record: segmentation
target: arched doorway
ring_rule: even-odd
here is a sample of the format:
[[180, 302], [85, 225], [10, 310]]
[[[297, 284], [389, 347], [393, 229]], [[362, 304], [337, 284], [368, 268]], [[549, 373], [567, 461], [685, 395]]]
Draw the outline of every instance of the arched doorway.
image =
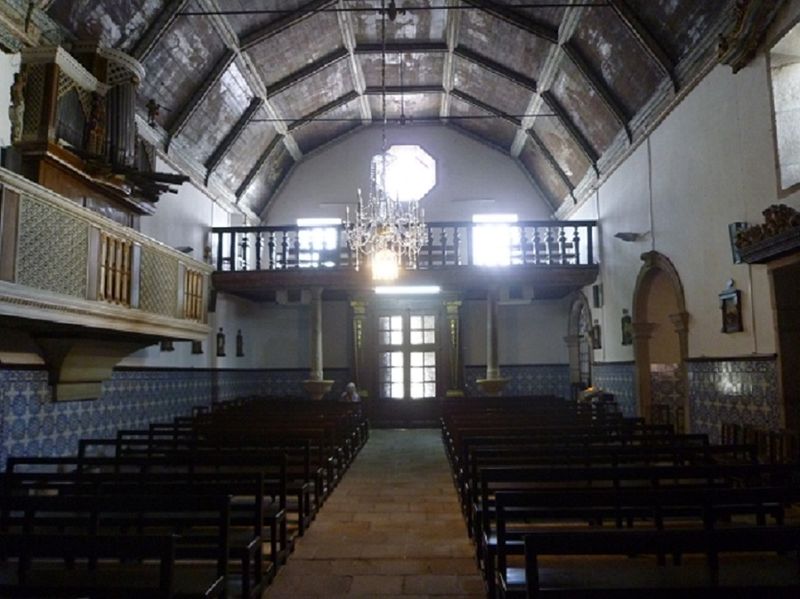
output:
[[571, 304], [569, 313], [567, 337], [565, 338], [568, 348], [570, 372], [570, 383], [573, 391], [582, 390], [592, 384], [592, 361], [593, 355], [591, 335], [592, 319], [589, 304], [584, 294], [579, 292], [574, 297]]
[[643, 265], [637, 278], [633, 302], [634, 349], [639, 412], [651, 422], [671, 423], [680, 431], [687, 431], [691, 428], [688, 399], [688, 381], [685, 361], [688, 353], [687, 325], [688, 321], [683, 290], [679, 275], [670, 260], [658, 252], [649, 252], [642, 255]]

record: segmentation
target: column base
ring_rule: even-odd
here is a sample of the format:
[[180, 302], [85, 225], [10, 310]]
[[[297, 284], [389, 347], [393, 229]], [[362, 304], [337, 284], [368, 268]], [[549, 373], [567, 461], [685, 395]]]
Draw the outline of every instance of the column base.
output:
[[312, 400], [319, 400], [328, 392], [329, 392], [334, 382], [333, 380], [305, 380], [303, 383], [303, 388], [310, 396]]
[[503, 390], [510, 380], [507, 378], [489, 378], [485, 379], [478, 379], [476, 382], [483, 392], [488, 395], [497, 395], [501, 394]]
[[444, 395], [448, 398], [460, 398], [465, 397], [465, 394], [463, 390], [459, 389], [452, 389], [446, 391], [446, 395]]

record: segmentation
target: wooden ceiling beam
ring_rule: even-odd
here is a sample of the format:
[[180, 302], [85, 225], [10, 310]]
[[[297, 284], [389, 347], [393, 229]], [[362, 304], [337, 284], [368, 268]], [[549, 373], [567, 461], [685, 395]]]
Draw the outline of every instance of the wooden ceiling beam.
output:
[[359, 93], [353, 90], [315, 110], [307, 114], [292, 122], [288, 127], [289, 132], [295, 130], [313, 120], [320, 117], [329, 112], [345, 105], [350, 102], [359, 98]]
[[317, 60], [289, 74], [271, 85], [267, 86], [267, 96], [272, 97], [292, 86], [318, 73], [324, 69], [332, 65], [349, 56], [349, 51], [345, 48], [339, 48]]
[[562, 181], [568, 189], [571, 196], [575, 199], [574, 193], [575, 187], [572, 183], [555, 158], [549, 151], [539, 137], [531, 130], [527, 131], [527, 135], [534, 143], [552, 169]]
[[446, 119], [450, 116], [451, 93], [455, 84], [455, 68], [454, 51], [458, 44], [458, 39], [460, 30], [461, 16], [461, 10], [450, 10], [458, 4], [458, 0], [447, 0], [446, 25], [445, 33], [447, 50], [443, 64], [442, 85], [444, 89], [444, 93], [441, 99], [439, 115], [441, 119]]
[[489, 58], [462, 46], [457, 46], [454, 51], [454, 55], [510, 81], [532, 92], [537, 92], [537, 85], [535, 80]]
[[597, 153], [569, 115], [550, 92], [543, 92], [541, 95], [544, 102], [552, 112], [556, 114], [559, 120], [578, 147], [591, 164], [597, 175], [597, 162], [599, 158]]
[[336, 0], [313, 0], [294, 11], [269, 23], [263, 27], [240, 38], [239, 45], [242, 50], [246, 50], [290, 28], [317, 13], [318, 11], [329, 8], [336, 4]]
[[679, 83], [675, 74], [675, 66], [674, 62], [663, 48], [647, 29], [632, 9], [622, 0], [609, 0], [609, 4], [620, 19], [651, 58], [669, 78], [676, 93], [679, 87]]
[[171, 27], [188, 2], [188, 0], [174, 0], [176, 1], [166, 3], [164, 8], [146, 31], [142, 37], [138, 40], [130, 54], [133, 57], [140, 62], [144, 62], [163, 36]]
[[558, 43], [558, 31], [554, 28], [542, 23], [536, 21], [518, 12], [513, 10], [507, 5], [496, 3], [489, 0], [461, 0], [466, 4], [473, 6], [528, 33], [554, 44]]
[[[341, 10], [337, 13], [337, 17], [344, 45], [347, 51], [347, 56], [354, 88], [359, 95], [359, 106], [363, 125], [372, 121], [372, 111], [368, 100], [364, 95], [366, 87], [366, 80], [360, 62], [355, 56], [356, 40], [351, 12], [345, 10]], [[337, 8], [345, 9], [345, 0], [338, 0]]]
[[[448, 48], [447, 43], [439, 42], [387, 42], [385, 46], [385, 51], [387, 54], [408, 53], [444, 53], [448, 52]], [[357, 44], [354, 49], [354, 54], [381, 54], [383, 47], [381, 43], [362, 43]]]
[[283, 135], [276, 135], [272, 140], [253, 165], [245, 178], [238, 188], [235, 194], [237, 201], [237, 203], [246, 192], [252, 184], [255, 178], [263, 167], [270, 155], [281, 142]]
[[207, 186], [212, 174], [228, 152], [240, 137], [244, 130], [259, 110], [264, 104], [264, 100], [258, 97], [254, 97], [235, 125], [218, 146], [206, 162], [205, 166], [207, 170], [205, 180]]
[[[433, 85], [421, 85], [399, 86], [385, 86], [385, 93], [388, 95], [438, 93], [444, 93], [445, 89], [438, 83]], [[369, 96], [379, 96], [383, 94], [384, 89], [379, 86], [370, 86], [365, 89], [365, 94]]]
[[461, 100], [470, 105], [483, 111], [498, 117], [517, 127], [521, 127], [521, 121], [518, 119], [492, 106], [481, 101], [467, 93], [455, 88], [451, 92], [452, 96]]

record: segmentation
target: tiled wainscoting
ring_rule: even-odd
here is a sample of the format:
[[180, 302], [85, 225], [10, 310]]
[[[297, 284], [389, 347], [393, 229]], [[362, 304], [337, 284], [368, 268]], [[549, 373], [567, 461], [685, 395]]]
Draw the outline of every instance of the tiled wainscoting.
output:
[[771, 430], [780, 429], [781, 408], [778, 392], [777, 363], [775, 357], [742, 358], [703, 360], [697, 359], [687, 361], [691, 422], [693, 432], [708, 433], [712, 442], [718, 442], [720, 434], [720, 423], [726, 422], [743, 424]]
[[633, 362], [610, 362], [606, 363], [593, 363], [592, 372], [593, 386], [613, 394], [621, 410], [625, 416], [634, 417], [638, 415], [635, 385], [635, 366]]
[[[553, 364], [551, 365], [504, 365], [500, 367], [501, 377], [511, 379], [503, 392], [506, 396], [528, 395], [553, 395], [566, 398], [570, 397], [569, 368], [568, 364]], [[469, 396], [478, 396], [482, 394], [476, 383], [477, 380], [485, 378], [486, 370], [485, 366], [465, 366], [465, 393]]]
[[[168, 421], [178, 415], [188, 415], [193, 407], [255, 393], [283, 395], [303, 395], [302, 382], [307, 376], [306, 370], [200, 370], [119, 369], [115, 371], [111, 380], [104, 383], [101, 398], [89, 401], [53, 402], [46, 372], [40, 369], [0, 369], [0, 464], [4, 463], [7, 455], [31, 455], [54, 456], [75, 453], [79, 438], [113, 436], [119, 428], [142, 428], [155, 421]], [[348, 370], [326, 370], [326, 376], [336, 381], [330, 396], [337, 397], [347, 382]]]

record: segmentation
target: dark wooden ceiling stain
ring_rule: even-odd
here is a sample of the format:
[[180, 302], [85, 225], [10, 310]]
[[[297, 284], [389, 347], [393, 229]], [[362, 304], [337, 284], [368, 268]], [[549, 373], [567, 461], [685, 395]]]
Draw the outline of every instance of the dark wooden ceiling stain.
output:
[[[267, 10], [294, 11], [305, 5], [308, 0], [225, 0], [219, 4], [225, 12], [246, 11], [262, 11]], [[282, 18], [286, 18], [286, 14], [274, 13], [255, 13], [251, 12], [246, 14], [232, 14], [226, 15], [229, 22], [238, 35], [242, 37]]]
[[561, 203], [569, 194], [570, 190], [547, 160], [544, 155], [532, 141], [528, 138], [519, 157], [526, 170], [530, 173], [541, 189], [548, 197], [555, 207], [558, 207]]
[[454, 82], [457, 89], [466, 93], [485, 103], [493, 106], [506, 113], [514, 115], [524, 114], [532, 96], [533, 92], [460, 57], [454, 57]]
[[632, 115], [642, 108], [658, 86], [664, 75], [657, 65], [638, 43], [625, 24], [606, 8], [585, 8], [583, 15], [570, 42], [578, 50], [581, 55], [622, 105], [628, 115]]
[[107, 2], [98, 2], [90, 0], [55, 0], [48, 10], [48, 14], [55, 20], [64, 25], [80, 39], [97, 39], [103, 46], [116, 47], [128, 52], [133, 47], [162, 9], [164, 5], [163, 0], [134, 0]]
[[324, 114], [322, 118], [330, 120], [313, 121], [291, 131], [302, 152], [307, 153], [327, 143], [353, 129], [361, 125], [359, 104], [357, 99]]
[[291, 118], [298, 118], [309, 114], [353, 90], [351, 71], [347, 61], [342, 60], [323, 69], [314, 75], [305, 79], [300, 83], [274, 96], [271, 101], [282, 117]]
[[[402, 8], [409, 8], [404, 15], [399, 14], [394, 22], [386, 21], [386, 41], [402, 41], [406, 40], [425, 41], [439, 41], [444, 39], [446, 24], [446, 10], [425, 10], [413, 11], [414, 6], [446, 6], [446, 0], [404, 0], [397, 5]], [[377, 10], [381, 5], [380, 0], [353, 0], [348, 6], [364, 8], [375, 8], [375, 12], [352, 12], [352, 18], [357, 42], [379, 42], [381, 38], [381, 18]]]
[[619, 123], [603, 102], [570, 61], [563, 59], [561, 63], [561, 67], [550, 90], [552, 94], [573, 121], [575, 125], [591, 144], [598, 155], [602, 154], [611, 143], [621, 127]]
[[[424, 53], [395, 53], [386, 55], [386, 86], [400, 86], [402, 73], [403, 86], [421, 85], [441, 85], [444, 65], [444, 54]], [[368, 87], [381, 87], [381, 54], [362, 54], [358, 56], [365, 78]]]
[[225, 46], [213, 27], [209, 19], [205, 17], [177, 18], [166, 34], [162, 36], [157, 45], [147, 58], [144, 65], [147, 73], [145, 80], [140, 88], [139, 100], [145, 104], [151, 98], [162, 106], [158, 123], [169, 128], [183, 107], [208, 76], [224, 52]]
[[182, 131], [181, 136], [187, 144], [195, 150], [198, 160], [205, 162], [243, 114], [248, 106], [253, 95], [236, 63], [232, 63], [212, 89], [205, 100], [191, 117]]
[[217, 169], [216, 173], [230, 190], [237, 190], [249, 172], [277, 134], [272, 123], [262, 121], [267, 118], [267, 114], [264, 110], [260, 110], [248, 127], [246, 127], [240, 136], [223, 159]]
[[540, 117], [535, 120], [533, 130], [536, 135], [542, 142], [549, 152], [558, 162], [563, 172], [570, 180], [573, 186], [577, 186], [591, 165], [588, 159], [563, 125], [556, 117]]
[[[387, 118], [396, 120], [400, 118], [403, 112], [410, 120], [417, 119], [435, 119], [439, 117], [442, 93], [423, 93], [421, 94], [403, 94], [401, 98], [400, 94], [388, 94], [386, 98], [386, 110]], [[380, 94], [368, 97], [373, 117], [376, 121], [380, 121], [382, 117], [382, 103]]]
[[507, 152], [514, 140], [517, 129], [514, 125], [506, 121], [494, 117], [489, 113], [458, 98], [452, 97], [450, 101], [450, 117], [490, 117], [488, 118], [465, 118], [455, 119], [450, 122], [463, 130], [487, 141], [492, 145]]
[[511, 69], [538, 80], [543, 65], [550, 50], [551, 43], [522, 30], [479, 10], [464, 10], [462, 14], [458, 43]]
[[269, 85], [284, 78], [306, 66], [322, 58], [343, 45], [342, 36], [335, 13], [319, 12], [301, 21], [277, 35], [268, 38], [248, 49], [248, 53], [255, 63], [265, 83]]
[[681, 58], [703, 38], [718, 17], [731, 2], [726, 0], [626, 0], [627, 4], [633, 9], [642, 23], [668, 53], [675, 62]]

